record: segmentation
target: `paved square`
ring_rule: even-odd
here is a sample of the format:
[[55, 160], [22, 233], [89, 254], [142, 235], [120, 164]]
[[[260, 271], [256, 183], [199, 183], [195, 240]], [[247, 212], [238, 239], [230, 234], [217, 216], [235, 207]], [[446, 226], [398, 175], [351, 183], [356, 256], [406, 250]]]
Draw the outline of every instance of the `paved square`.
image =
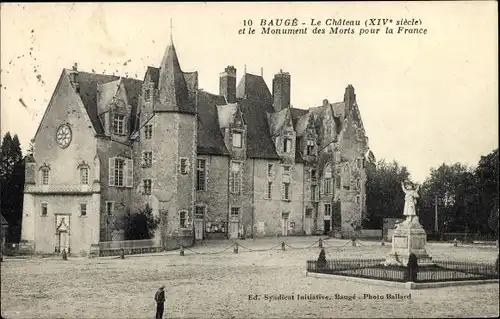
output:
[[[499, 289], [497, 284], [493, 284], [440, 288], [421, 290], [408, 290], [307, 277], [303, 274], [307, 259], [317, 259], [319, 252], [317, 243], [310, 249], [295, 249], [249, 252], [240, 246], [240, 254], [233, 254], [232, 247], [219, 255], [214, 253], [230, 247], [231, 241], [210, 241], [192, 249], [198, 252], [214, 252], [206, 255], [195, 254], [187, 250], [183, 258], [178, 251], [145, 256], [127, 256], [125, 260], [110, 258], [91, 259], [83, 258], [70, 258], [66, 263], [59, 259], [8, 260], [2, 263], [1, 302], [2, 317], [10, 318], [153, 318], [155, 311], [154, 294], [159, 284], [165, 284], [167, 297], [165, 317], [170, 318], [274, 318], [357, 317], [478, 317], [499, 315]], [[499, 250], [493, 248], [476, 248], [454, 247], [450, 244], [428, 244], [428, 252], [435, 259], [467, 260], [477, 262], [494, 262]], [[326, 258], [368, 258], [384, 256], [391, 250], [389, 245], [382, 247], [379, 243], [361, 241], [365, 246], [354, 247], [341, 240], [328, 240]], [[325, 296], [344, 295], [357, 295], [355, 300], [295, 300], [264, 300], [266, 295], [321, 294]], [[279, 245], [282, 239], [240, 240], [241, 245], [253, 249], [264, 249]], [[311, 237], [286, 238], [286, 242], [293, 247], [307, 247], [319, 238]], [[359, 297], [365, 294], [373, 296], [390, 294], [412, 295], [410, 299], [398, 300], [363, 299]], [[261, 300], [249, 300], [249, 295], [259, 295]]]

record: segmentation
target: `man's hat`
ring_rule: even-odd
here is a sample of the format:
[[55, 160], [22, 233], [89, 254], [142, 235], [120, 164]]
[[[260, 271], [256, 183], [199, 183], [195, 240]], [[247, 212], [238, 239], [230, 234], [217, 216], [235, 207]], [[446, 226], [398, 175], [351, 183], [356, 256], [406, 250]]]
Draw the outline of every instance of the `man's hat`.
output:
[[164, 289], [166, 287], [163, 285], [158, 288], [160, 289]]

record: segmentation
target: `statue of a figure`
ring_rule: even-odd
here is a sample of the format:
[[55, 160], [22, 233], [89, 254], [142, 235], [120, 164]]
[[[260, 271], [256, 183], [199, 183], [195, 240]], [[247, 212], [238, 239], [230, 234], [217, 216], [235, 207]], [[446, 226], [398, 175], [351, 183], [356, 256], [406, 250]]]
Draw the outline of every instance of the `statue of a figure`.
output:
[[411, 186], [407, 188], [405, 188], [405, 186], [403, 182], [401, 184], [403, 190], [405, 194], [405, 202], [403, 214], [405, 216], [416, 216], [416, 198], [419, 198], [418, 192], [419, 188], [418, 185], [416, 189], [411, 188]]

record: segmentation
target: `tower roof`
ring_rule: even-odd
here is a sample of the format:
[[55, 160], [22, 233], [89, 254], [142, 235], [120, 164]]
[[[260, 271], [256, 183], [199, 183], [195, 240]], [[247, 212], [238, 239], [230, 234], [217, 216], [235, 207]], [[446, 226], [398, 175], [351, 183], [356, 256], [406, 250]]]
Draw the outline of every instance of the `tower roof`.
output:
[[167, 47], [160, 66], [158, 83], [159, 93], [159, 104], [155, 105], [155, 110], [162, 111], [174, 111], [186, 113], [195, 113], [196, 111], [195, 106], [190, 102], [189, 98], [188, 89], [185, 81], [184, 74], [181, 69], [177, 54], [172, 39], [170, 39], [170, 43]]

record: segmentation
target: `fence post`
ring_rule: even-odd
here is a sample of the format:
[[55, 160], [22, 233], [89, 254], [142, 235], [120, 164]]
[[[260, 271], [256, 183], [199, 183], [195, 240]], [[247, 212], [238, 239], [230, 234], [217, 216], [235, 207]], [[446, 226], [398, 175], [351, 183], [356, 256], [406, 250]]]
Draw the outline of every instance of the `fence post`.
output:
[[120, 258], [123, 259], [124, 259], [124, 250], [125, 249], [121, 248], [120, 253]]
[[234, 254], [238, 254], [238, 243], [234, 243], [234, 245], [233, 250]]
[[286, 247], [285, 249], [285, 242], [282, 242], [281, 247], [283, 252], [284, 250], [285, 252]]
[[183, 245], [180, 245], [180, 256], [184, 256], [184, 249]]
[[321, 237], [319, 240], [319, 248], [323, 248], [323, 241]]

